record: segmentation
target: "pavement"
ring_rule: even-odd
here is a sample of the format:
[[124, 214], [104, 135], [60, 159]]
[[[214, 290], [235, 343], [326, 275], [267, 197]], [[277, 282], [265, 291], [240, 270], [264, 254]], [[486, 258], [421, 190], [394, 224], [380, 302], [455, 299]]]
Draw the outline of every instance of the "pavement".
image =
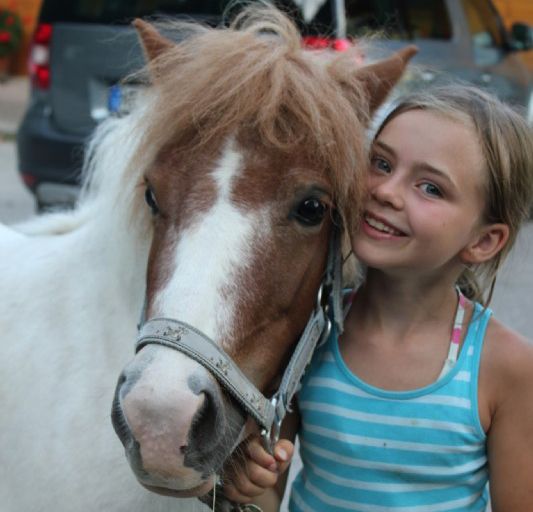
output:
[[20, 123], [29, 97], [29, 81], [27, 77], [12, 77], [0, 83], [0, 136], [14, 136]]
[[17, 158], [14, 140], [18, 128], [22, 119], [29, 97], [29, 82], [27, 77], [12, 77], [0, 83], [0, 222], [10, 224], [25, 220], [35, 214], [35, 207], [32, 195], [23, 185], [17, 170]]

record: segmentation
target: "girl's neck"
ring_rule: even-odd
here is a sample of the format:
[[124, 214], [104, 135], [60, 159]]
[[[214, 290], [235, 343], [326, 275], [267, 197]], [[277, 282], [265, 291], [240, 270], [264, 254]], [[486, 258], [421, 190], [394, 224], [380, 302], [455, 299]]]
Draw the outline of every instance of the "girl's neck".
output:
[[434, 279], [433, 280], [392, 278], [369, 268], [365, 281], [358, 291], [354, 306], [354, 315], [360, 324], [373, 326], [373, 328], [384, 332], [396, 332], [395, 339], [400, 340], [414, 330], [429, 323], [450, 322], [457, 305], [457, 296], [454, 284], [454, 279]]

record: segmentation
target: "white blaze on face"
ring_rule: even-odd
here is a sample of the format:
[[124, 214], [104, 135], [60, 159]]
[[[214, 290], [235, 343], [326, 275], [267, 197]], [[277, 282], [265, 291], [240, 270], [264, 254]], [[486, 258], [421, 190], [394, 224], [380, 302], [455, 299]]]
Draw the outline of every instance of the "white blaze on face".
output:
[[235, 300], [239, 291], [235, 283], [235, 275], [250, 262], [252, 242], [259, 230], [261, 216], [259, 212], [247, 212], [237, 209], [231, 201], [232, 186], [242, 170], [242, 155], [234, 149], [234, 144], [230, 141], [212, 173], [217, 185], [217, 197], [211, 209], [198, 215], [177, 238], [170, 279], [158, 294], [153, 309], [155, 316], [170, 317], [187, 323], [197, 328], [212, 339], [216, 339], [230, 332], [233, 325]]

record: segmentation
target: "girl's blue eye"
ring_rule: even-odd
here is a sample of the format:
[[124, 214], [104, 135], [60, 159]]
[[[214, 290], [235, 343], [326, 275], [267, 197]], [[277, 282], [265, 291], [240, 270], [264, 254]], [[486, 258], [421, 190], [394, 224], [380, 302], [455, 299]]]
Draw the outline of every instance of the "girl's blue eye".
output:
[[422, 191], [427, 194], [431, 196], [438, 197], [443, 197], [443, 195], [439, 188], [435, 185], [431, 183], [423, 183], [421, 186]]
[[374, 168], [381, 172], [390, 173], [391, 171], [391, 167], [389, 163], [384, 159], [376, 156], [371, 159], [372, 164]]

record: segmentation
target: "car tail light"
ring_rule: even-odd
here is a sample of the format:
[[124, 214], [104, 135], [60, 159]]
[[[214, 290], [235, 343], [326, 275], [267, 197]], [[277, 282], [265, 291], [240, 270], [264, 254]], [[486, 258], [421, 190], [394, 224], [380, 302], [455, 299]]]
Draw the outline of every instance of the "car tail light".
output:
[[352, 47], [352, 43], [347, 39], [322, 37], [320, 36], [304, 36], [303, 39], [303, 44], [305, 48], [312, 49], [327, 49], [329, 48], [338, 51], [344, 51], [351, 47]]
[[[302, 43], [305, 48], [315, 50], [331, 49], [340, 52], [345, 51], [358, 45], [353, 42], [345, 38], [331, 38], [319, 36], [303, 36]], [[357, 47], [355, 57], [356, 63], [359, 65], [363, 64], [365, 60], [365, 56], [361, 48]]]
[[304, 47], [310, 49], [325, 49], [330, 47], [330, 41], [327, 37], [309, 36], [304, 36], [302, 40]]
[[34, 86], [41, 89], [47, 89], [50, 84], [50, 46], [52, 34], [52, 25], [41, 22], [37, 27], [34, 33], [30, 52], [29, 69], [29, 73]]
[[35, 187], [37, 183], [37, 178], [34, 176], [27, 173], [23, 173], [21, 174], [24, 184], [30, 189], [36, 188]]

